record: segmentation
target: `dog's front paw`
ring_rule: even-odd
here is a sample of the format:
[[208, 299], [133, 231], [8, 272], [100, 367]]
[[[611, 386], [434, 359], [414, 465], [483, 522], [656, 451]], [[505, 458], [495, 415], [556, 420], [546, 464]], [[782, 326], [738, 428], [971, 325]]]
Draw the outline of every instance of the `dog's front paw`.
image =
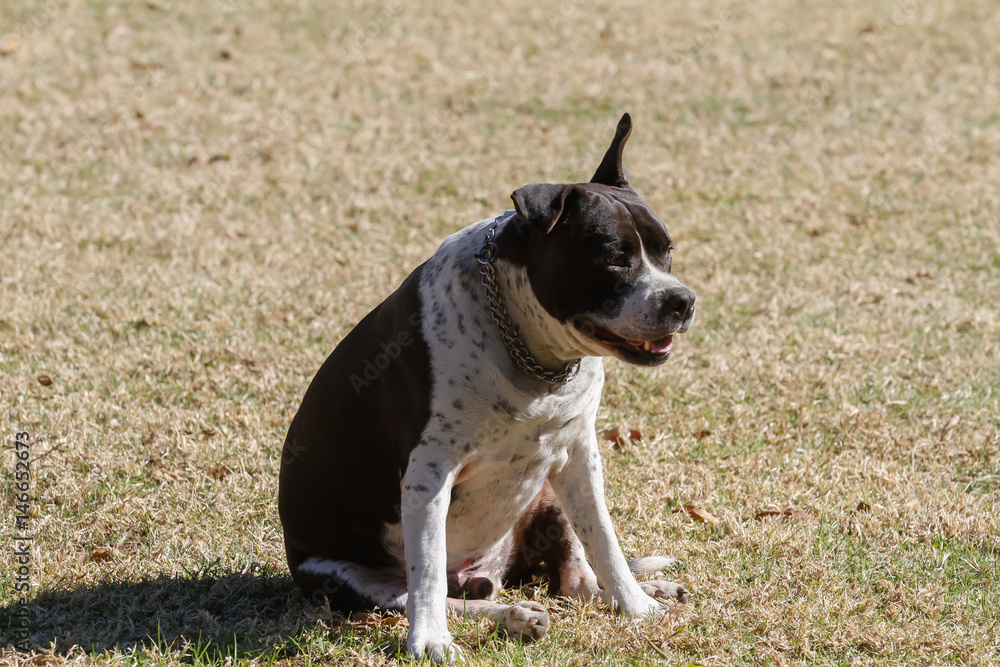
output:
[[662, 619], [666, 613], [667, 609], [665, 604], [657, 599], [645, 596], [646, 600], [646, 604], [641, 613], [636, 615], [649, 619]]
[[550, 622], [547, 612], [543, 606], [534, 602], [522, 602], [517, 604], [505, 607], [495, 614], [491, 615], [491, 619], [512, 636], [518, 636], [526, 640], [535, 640], [540, 638], [549, 630]]
[[640, 588], [649, 596], [657, 600], [673, 599], [681, 603], [687, 603], [689, 596], [689, 591], [682, 585], [673, 582], [663, 581], [648, 581], [646, 582], [640, 582]]
[[410, 656], [418, 660], [427, 659], [436, 664], [457, 663], [462, 659], [462, 650], [455, 644], [451, 635], [447, 632], [439, 633], [433, 633], [426, 635], [415, 633], [411, 630], [407, 643], [407, 651]]

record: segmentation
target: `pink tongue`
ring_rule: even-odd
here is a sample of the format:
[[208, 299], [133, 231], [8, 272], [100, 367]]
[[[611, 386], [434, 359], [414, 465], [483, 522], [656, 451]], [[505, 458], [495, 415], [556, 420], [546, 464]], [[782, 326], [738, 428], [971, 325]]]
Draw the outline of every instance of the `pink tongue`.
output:
[[661, 339], [653, 341], [650, 341], [650, 346], [652, 352], [659, 353], [664, 353], [668, 351], [672, 348], [672, 336], [668, 336]]

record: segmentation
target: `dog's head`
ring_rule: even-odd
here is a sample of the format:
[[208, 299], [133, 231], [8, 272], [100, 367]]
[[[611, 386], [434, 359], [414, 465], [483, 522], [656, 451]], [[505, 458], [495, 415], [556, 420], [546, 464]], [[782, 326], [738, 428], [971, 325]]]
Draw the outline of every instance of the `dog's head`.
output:
[[631, 117], [625, 113], [618, 125], [615, 138], [589, 184], [534, 184], [520, 188], [511, 195], [517, 214], [513, 227], [530, 230], [512, 253], [512, 260], [525, 267], [534, 294], [547, 313], [571, 330], [583, 353], [612, 355], [629, 363], [653, 366], [666, 362], [672, 346], [672, 334], [688, 331], [695, 318], [695, 295], [670, 272], [673, 243], [667, 229], [630, 186], [622, 162], [623, 149], [631, 131]]

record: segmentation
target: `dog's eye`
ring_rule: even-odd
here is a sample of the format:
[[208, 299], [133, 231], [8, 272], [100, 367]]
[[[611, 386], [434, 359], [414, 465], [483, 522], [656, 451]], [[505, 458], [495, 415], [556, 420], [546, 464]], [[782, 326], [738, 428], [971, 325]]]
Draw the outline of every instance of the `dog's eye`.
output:
[[608, 265], [618, 267], [622, 267], [627, 266], [627, 261], [625, 257], [621, 256], [609, 256], [606, 261]]

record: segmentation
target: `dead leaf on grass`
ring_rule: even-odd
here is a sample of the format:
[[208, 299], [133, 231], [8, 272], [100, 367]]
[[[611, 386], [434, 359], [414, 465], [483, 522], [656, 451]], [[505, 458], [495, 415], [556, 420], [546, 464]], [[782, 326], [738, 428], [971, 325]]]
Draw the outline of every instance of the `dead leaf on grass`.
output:
[[854, 511], [858, 513], [863, 513], [871, 511], [871, 506], [867, 502], [861, 501], [863, 502], [859, 502]]
[[232, 470], [223, 464], [215, 464], [205, 469], [208, 475], [216, 479], [220, 480], [226, 477]]
[[105, 562], [113, 560], [113, 554], [110, 549], [103, 547], [98, 547], [92, 551], [88, 559], [93, 562]]
[[702, 429], [693, 434], [696, 440], [700, 440], [704, 439], [712, 435], [712, 431], [707, 429]]
[[679, 513], [683, 512], [697, 522], [708, 523], [717, 527], [720, 523], [720, 519], [702, 507], [688, 504], [676, 509], [671, 513]]
[[612, 442], [615, 449], [620, 449], [625, 447], [625, 441], [622, 436], [619, 428], [615, 427], [615, 428], [608, 429], [603, 432], [603, 436], [604, 440]]
[[21, 44], [20, 36], [15, 35], [11, 35], [4, 38], [0, 43], [0, 55], [7, 56], [14, 54], [19, 48]]
[[791, 508], [786, 508], [782, 510], [763, 510], [756, 513], [754, 517], [755, 520], [760, 520], [771, 517], [779, 517], [783, 519], [800, 518], [809, 518], [811, 515], [807, 512]]
[[641, 442], [642, 436], [640, 431], [633, 429], [629, 429], [627, 439], [622, 430], [616, 427], [603, 431], [603, 438], [607, 441], [612, 442], [615, 449], [621, 450], [637, 442]]

